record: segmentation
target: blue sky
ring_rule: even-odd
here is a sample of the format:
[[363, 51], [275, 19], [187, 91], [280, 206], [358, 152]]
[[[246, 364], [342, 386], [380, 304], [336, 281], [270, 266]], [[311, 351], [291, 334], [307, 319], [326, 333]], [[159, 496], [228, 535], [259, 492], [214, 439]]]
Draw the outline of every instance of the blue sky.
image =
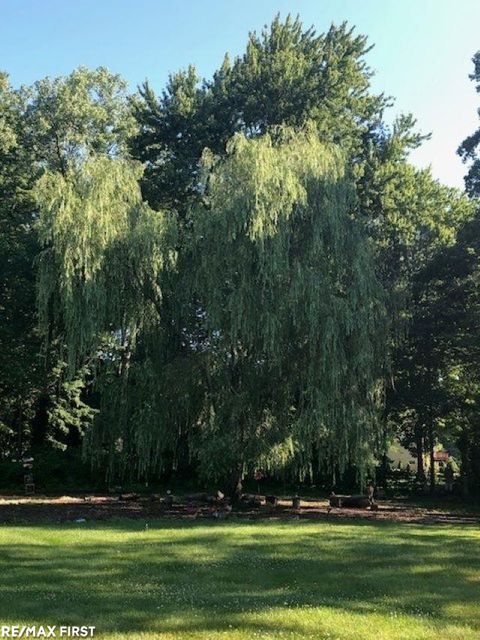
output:
[[53, 76], [68, 73], [78, 65], [96, 66], [103, 65], [124, 76], [133, 89], [147, 77], [159, 92], [170, 73], [191, 63], [195, 64], [201, 75], [209, 77], [220, 63], [226, 50], [235, 55], [243, 51], [249, 30], [258, 30], [278, 12], [283, 16], [299, 13], [306, 26], [314, 25], [320, 33], [332, 23], [346, 20], [360, 32], [367, 35], [374, 48], [368, 55], [368, 62], [376, 73], [373, 83], [375, 91], [383, 91], [397, 99], [389, 119], [399, 112], [413, 112], [422, 132], [432, 132], [432, 139], [413, 154], [412, 159], [419, 166], [431, 165], [435, 177], [450, 185], [462, 187], [465, 169], [454, 153], [460, 141], [478, 126], [476, 111], [480, 101], [468, 76], [472, 70], [471, 57], [480, 47], [480, 0], [123, 0], [0, 0], [0, 68], [8, 72], [14, 85], [29, 83], [47, 75]]

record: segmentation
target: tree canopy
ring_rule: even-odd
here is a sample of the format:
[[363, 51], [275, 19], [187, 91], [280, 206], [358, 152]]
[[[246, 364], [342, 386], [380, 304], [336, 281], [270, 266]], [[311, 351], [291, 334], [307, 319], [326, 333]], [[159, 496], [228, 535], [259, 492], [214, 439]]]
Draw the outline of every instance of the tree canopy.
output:
[[[465, 179], [466, 189], [470, 196], [475, 197], [480, 197], [480, 191], [480, 126], [476, 131], [466, 138], [459, 147], [458, 152], [464, 162], [471, 163]], [[477, 93], [480, 93], [480, 50], [473, 57], [474, 70], [470, 77], [475, 84]], [[478, 113], [480, 118], [480, 107]]]
[[[131, 97], [123, 80], [105, 69], [78, 69], [66, 77], [40, 80], [31, 87], [11, 88], [5, 75], [0, 75], [0, 204], [2, 288], [0, 330], [5, 364], [0, 376], [0, 445], [5, 457], [47, 440], [59, 446], [82, 443], [96, 466], [109, 476], [189, 473], [205, 482], [220, 481], [232, 491], [240, 491], [243, 477], [259, 468], [300, 478], [320, 476], [334, 480], [347, 472], [362, 480], [385, 454], [388, 441], [395, 435], [418, 456], [420, 474], [426, 449], [432, 455], [440, 436], [457, 446], [471, 476], [476, 453], [477, 387], [477, 217], [478, 131], [464, 141], [458, 151], [471, 165], [465, 182], [470, 199], [408, 163], [408, 153], [424, 141], [411, 114], [403, 114], [389, 128], [382, 117], [392, 99], [372, 92], [367, 39], [343, 23], [319, 35], [296, 19], [276, 17], [260, 34], [251, 33], [244, 53], [231, 61], [228, 55], [210, 80], [201, 80], [193, 66], [172, 75], [159, 98], [147, 82]], [[478, 83], [478, 53], [472, 78]]]

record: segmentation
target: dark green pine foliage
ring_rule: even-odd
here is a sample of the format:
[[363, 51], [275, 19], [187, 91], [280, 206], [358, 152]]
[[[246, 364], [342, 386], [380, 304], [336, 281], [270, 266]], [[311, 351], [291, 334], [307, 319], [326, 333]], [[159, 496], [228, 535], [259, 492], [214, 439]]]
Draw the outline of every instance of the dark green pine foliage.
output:
[[[394, 341], [392, 352], [394, 384], [387, 392], [386, 418], [393, 432], [416, 455], [419, 481], [424, 481], [424, 454], [428, 453], [432, 459], [435, 445], [439, 442], [461, 451], [467, 487], [471, 482], [474, 454], [476, 437], [471, 427], [477, 413], [475, 396], [477, 385], [474, 362], [478, 362], [478, 337], [473, 313], [475, 308], [475, 276], [478, 260], [475, 244], [475, 231], [478, 227], [475, 216], [475, 201], [469, 201], [457, 191], [438, 184], [427, 171], [418, 171], [401, 160], [394, 146], [395, 137], [373, 149], [360, 182], [362, 207], [379, 251], [382, 279], [393, 293], [390, 315], [404, 317], [402, 334]], [[476, 189], [476, 149], [479, 141], [478, 132], [463, 142], [459, 151], [465, 161], [473, 161], [466, 179], [467, 191], [474, 197]], [[435, 478], [430, 472], [430, 486], [434, 490]], [[377, 224], [383, 218], [388, 224]], [[379, 150], [382, 157], [381, 162], [377, 159]], [[479, 57], [474, 58], [477, 70]]]
[[[468, 172], [465, 178], [465, 182], [467, 193], [473, 197], [480, 197], [480, 126], [476, 131], [465, 139], [459, 147], [458, 152], [464, 162], [471, 163]], [[474, 70], [470, 77], [474, 82], [476, 86], [476, 90], [480, 95], [480, 50], [473, 57]], [[480, 107], [478, 113], [480, 117]]]
[[34, 180], [31, 169], [32, 155], [21, 145], [21, 101], [17, 93], [10, 88], [7, 76], [0, 73], [0, 345], [2, 356], [2, 365], [0, 369], [0, 457], [22, 454], [30, 441], [28, 424], [34, 414], [34, 405], [41, 383], [41, 365], [39, 355], [41, 340], [36, 329], [35, 304], [35, 274], [33, 264], [39, 247], [33, 227], [33, 203], [29, 192]]
[[365, 36], [356, 36], [346, 25], [332, 26], [326, 34], [317, 35], [313, 29], [304, 30], [299, 19], [288, 18], [283, 23], [277, 15], [269, 28], [265, 28], [260, 35], [250, 34], [246, 52], [231, 63], [227, 56], [211, 81], [201, 83], [193, 67], [171, 76], [166, 89], [158, 100], [148, 84], [143, 85], [132, 104], [140, 132], [131, 141], [132, 154], [147, 165], [142, 185], [144, 194], [152, 206], [173, 205], [183, 211], [185, 202], [198, 197], [198, 165], [203, 149], [208, 146], [214, 153], [224, 153], [226, 143], [234, 133], [241, 132], [249, 137], [264, 134], [271, 126], [284, 125], [300, 127], [309, 120], [314, 121], [320, 137], [326, 141], [339, 143], [349, 151], [352, 159], [362, 152], [365, 137], [370, 136], [380, 128], [382, 112], [389, 101], [382, 95], [372, 95], [369, 90], [371, 73], [363, 58], [369, 49]]
[[480, 218], [478, 213], [474, 219], [467, 223], [459, 233], [457, 243], [439, 253], [417, 278], [417, 286], [422, 295], [423, 323], [429, 325], [430, 342], [435, 344], [439, 366], [435, 384], [443, 395], [443, 403], [437, 407], [437, 425], [460, 451], [464, 491], [478, 494], [480, 485], [480, 377], [478, 364], [480, 360]]

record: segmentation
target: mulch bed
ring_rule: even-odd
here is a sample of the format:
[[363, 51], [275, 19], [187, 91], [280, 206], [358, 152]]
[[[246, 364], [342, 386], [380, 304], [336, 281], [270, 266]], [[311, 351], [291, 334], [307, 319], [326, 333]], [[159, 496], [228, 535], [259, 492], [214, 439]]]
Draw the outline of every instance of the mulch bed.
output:
[[[83, 518], [88, 521], [115, 518], [129, 518], [147, 520], [163, 517], [188, 520], [210, 518], [215, 519], [215, 514], [207, 508], [196, 511], [186, 504], [175, 504], [170, 508], [159, 502], [153, 502], [146, 497], [135, 500], [122, 500], [117, 496], [96, 495], [83, 497], [67, 496], [58, 497], [38, 496], [29, 497], [21, 496], [0, 496], [0, 524], [67, 523]], [[340, 508], [328, 509], [328, 501], [311, 499], [301, 501], [300, 510], [291, 509], [291, 500], [280, 500], [276, 507], [266, 506], [236, 510], [228, 514], [220, 512], [218, 517], [224, 519], [246, 518], [251, 519], [301, 519], [322, 520], [333, 519], [376, 520], [425, 524], [447, 524], [451, 525], [480, 524], [480, 516], [474, 514], [450, 512], [446, 510], [412, 507], [389, 501], [380, 502], [377, 510]]]

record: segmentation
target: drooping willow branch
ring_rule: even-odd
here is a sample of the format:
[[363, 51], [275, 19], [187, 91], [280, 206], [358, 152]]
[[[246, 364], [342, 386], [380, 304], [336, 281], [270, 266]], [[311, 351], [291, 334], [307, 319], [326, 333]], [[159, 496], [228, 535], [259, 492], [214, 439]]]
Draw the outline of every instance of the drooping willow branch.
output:
[[[138, 283], [155, 282], [161, 293], [161, 275], [164, 268], [171, 268], [175, 262], [175, 227], [172, 219], [162, 212], [155, 212], [142, 202], [138, 181], [142, 171], [138, 165], [123, 160], [99, 157], [79, 166], [65, 175], [48, 172], [38, 182], [35, 194], [41, 213], [38, 225], [38, 234], [43, 248], [39, 262], [38, 296], [40, 324], [45, 328], [52, 320], [67, 343], [70, 363], [74, 368], [94, 349], [102, 334], [141, 326], [151, 311], [145, 303], [144, 286], [139, 287]], [[158, 314], [158, 300], [154, 300]]]

